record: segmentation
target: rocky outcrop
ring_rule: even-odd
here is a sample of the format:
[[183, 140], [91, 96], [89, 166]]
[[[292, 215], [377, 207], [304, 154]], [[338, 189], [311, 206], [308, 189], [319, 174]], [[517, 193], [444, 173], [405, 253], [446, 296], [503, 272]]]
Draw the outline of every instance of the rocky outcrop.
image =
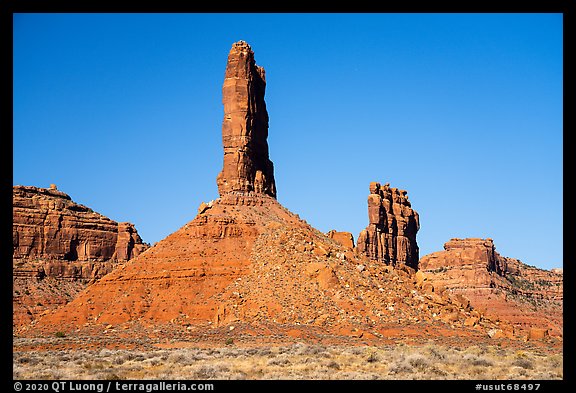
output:
[[517, 335], [534, 336], [528, 332], [545, 330], [556, 336], [561, 336], [563, 322], [562, 311], [563, 289], [563, 275], [557, 271], [548, 271], [529, 266], [516, 259], [502, 256], [497, 252], [492, 239], [471, 238], [463, 239], [454, 238], [444, 244], [444, 250], [424, 256], [420, 261], [420, 269], [435, 286], [446, 288], [449, 292], [461, 294], [470, 300], [470, 304], [490, 317], [504, 321], [513, 327]]
[[132, 223], [118, 223], [100, 214], [85, 206], [73, 202], [70, 196], [51, 185], [49, 189], [27, 186], [13, 186], [13, 256], [14, 324], [18, 325], [29, 322], [39, 314], [71, 300], [75, 294], [89, 284], [109, 273], [117, 264], [130, 260], [143, 252], [149, 246], [143, 243]]
[[375, 260], [391, 265], [404, 264], [417, 269], [419, 257], [419, 251], [416, 239], [416, 235], [419, 228], [419, 217], [417, 212], [412, 209], [405, 190], [390, 187], [388, 183], [382, 185], [373, 181], [370, 185], [370, 194], [368, 198], [368, 211], [369, 225], [359, 234], [357, 244], [357, 252]]
[[228, 192], [234, 191], [245, 193], [253, 192], [276, 197], [276, 188], [274, 178], [273, 164], [270, 160], [267, 141], [268, 133], [268, 115], [264, 98], [266, 84], [264, 68], [257, 66], [254, 59], [254, 54], [250, 46], [244, 40], [234, 43], [228, 57], [223, 88], [224, 118], [222, 128], [222, 138], [224, 150], [224, 159], [223, 168], [217, 178], [218, 189], [221, 196]]
[[[495, 272], [502, 275], [506, 273], [506, 260], [497, 254], [492, 239], [469, 238], [465, 239], [459, 239], [455, 238], [445, 243], [443, 252], [430, 254], [424, 257], [420, 261], [420, 268], [427, 272], [437, 270], [437, 273], [447, 269], [459, 268], [460, 272], [463, 276], [454, 277], [455, 280], [464, 280], [459, 284], [489, 285], [490, 279], [488, 275], [483, 274], [483, 272]], [[453, 282], [445, 282], [444, 284], [451, 288], [457, 287], [459, 281]]]
[[354, 238], [351, 232], [343, 232], [332, 230], [327, 233], [328, 237], [334, 240], [346, 248], [351, 250], [354, 249]]

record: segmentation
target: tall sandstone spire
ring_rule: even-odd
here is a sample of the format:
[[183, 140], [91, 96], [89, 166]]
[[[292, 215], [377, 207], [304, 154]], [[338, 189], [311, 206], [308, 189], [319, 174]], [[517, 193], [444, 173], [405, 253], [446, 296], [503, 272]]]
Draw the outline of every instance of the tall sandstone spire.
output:
[[257, 66], [254, 59], [254, 54], [250, 46], [244, 41], [235, 42], [229, 52], [223, 87], [223, 94], [224, 116], [222, 130], [222, 136], [224, 151], [224, 157], [223, 168], [216, 179], [220, 196], [233, 191], [245, 193], [252, 192], [263, 194], [276, 198], [276, 190], [273, 169], [273, 164], [270, 160], [267, 141], [268, 133], [268, 115], [264, 98], [266, 85], [264, 68]]

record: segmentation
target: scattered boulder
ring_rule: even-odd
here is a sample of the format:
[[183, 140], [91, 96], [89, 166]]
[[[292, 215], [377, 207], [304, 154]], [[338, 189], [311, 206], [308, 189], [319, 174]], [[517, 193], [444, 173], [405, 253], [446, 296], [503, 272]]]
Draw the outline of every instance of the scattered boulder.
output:
[[528, 332], [527, 340], [542, 340], [548, 337], [549, 337], [549, 329], [545, 328], [530, 328]]
[[351, 232], [341, 232], [333, 230], [332, 230], [327, 233], [327, 237], [331, 238], [346, 248], [351, 250], [354, 249], [354, 238]]

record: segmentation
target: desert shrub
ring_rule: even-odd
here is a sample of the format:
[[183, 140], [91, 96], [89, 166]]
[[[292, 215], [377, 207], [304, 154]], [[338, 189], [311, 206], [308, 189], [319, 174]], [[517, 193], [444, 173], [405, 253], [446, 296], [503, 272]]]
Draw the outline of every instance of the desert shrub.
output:
[[493, 366], [493, 362], [483, 357], [482, 357], [475, 355], [469, 354], [465, 354], [462, 359], [467, 363], [476, 366], [488, 367]]
[[372, 372], [350, 371], [341, 371], [333, 375], [334, 379], [351, 380], [373, 380], [380, 379], [380, 375]]
[[403, 356], [401, 358], [395, 361], [389, 365], [388, 369], [389, 373], [394, 375], [397, 374], [402, 374], [411, 373], [414, 371], [414, 367], [408, 362], [406, 360]]
[[330, 353], [327, 352], [327, 348], [321, 345], [315, 344], [310, 345], [303, 343], [297, 343], [289, 347], [282, 347], [278, 354], [284, 353], [301, 356], [310, 355], [328, 357], [330, 357]]
[[518, 358], [514, 360], [512, 364], [516, 366], [521, 367], [524, 369], [534, 369], [534, 364], [532, 360], [527, 358]]
[[113, 351], [109, 349], [105, 348], [103, 348], [98, 352], [97, 356], [102, 358], [106, 358], [113, 357], [122, 353], [122, 351]]
[[267, 363], [269, 365], [275, 365], [282, 366], [287, 365], [291, 363], [289, 359], [284, 355], [280, 355], [282, 356], [275, 357], [268, 360]]
[[249, 348], [245, 350], [246, 354], [251, 356], [255, 355], [260, 356], [276, 356], [276, 353], [271, 350], [271, 348], [267, 347], [257, 347], [253, 348]]
[[204, 358], [203, 356], [199, 355], [199, 353], [195, 351], [177, 350], [170, 354], [167, 358], [167, 362], [170, 363], [182, 366], [187, 365], [193, 365], [196, 361]]
[[[493, 346], [474, 346], [462, 349], [434, 344], [418, 347], [399, 345], [385, 347], [355, 346], [329, 346], [301, 343], [285, 346], [243, 348], [224, 346], [209, 349], [191, 348], [182, 349], [120, 350], [51, 350], [39, 352], [13, 352], [13, 377], [20, 379], [218, 379], [452, 379], [563, 379], [563, 357], [561, 353], [550, 354], [527, 348], [521, 351]], [[61, 340], [53, 336], [39, 339], [15, 339], [23, 343], [56, 344]]]
[[164, 363], [161, 359], [160, 357], [155, 357], [144, 360], [143, 363], [153, 367], [158, 366]]
[[388, 373], [393, 376], [402, 377], [402, 374], [410, 374], [406, 377], [422, 379], [424, 376], [420, 374], [416, 375], [415, 373], [429, 372], [433, 372], [437, 374], [441, 373], [431, 362], [429, 358], [421, 353], [407, 353], [409, 354], [402, 353], [394, 359], [392, 361], [388, 366]]
[[248, 355], [255, 355], [259, 352], [258, 348], [249, 348], [245, 350], [245, 353]]
[[563, 365], [563, 360], [562, 355], [554, 355], [547, 358], [551, 367], [555, 368], [560, 367], [560, 369]]
[[530, 375], [530, 379], [539, 380], [548, 380], [561, 379], [563, 378], [563, 374], [562, 370], [558, 370], [560, 371], [543, 371]]
[[117, 365], [121, 365], [128, 361], [128, 356], [125, 354], [118, 354], [118, 355], [114, 357], [111, 361], [112, 364]]
[[405, 360], [408, 363], [414, 368], [420, 370], [424, 370], [431, 365], [428, 358], [423, 355], [418, 353], [414, 353], [407, 356]]
[[379, 361], [379, 358], [376, 352], [377, 351], [371, 350], [369, 352], [368, 350], [368, 355], [366, 359], [367, 362], [369, 363], [373, 363]]
[[446, 359], [446, 354], [442, 352], [439, 348], [432, 346], [431, 346], [426, 349], [432, 358], [438, 360], [442, 360]]
[[243, 380], [247, 379], [247, 375], [245, 372], [241, 371], [238, 371], [234, 372], [230, 372], [228, 375], [228, 379], [235, 380]]
[[144, 360], [145, 360], [145, 356], [141, 353], [135, 353], [129, 352], [127, 355], [127, 360], [131, 361], [140, 362]]
[[326, 365], [326, 367], [333, 369], [339, 370], [340, 369], [340, 365], [335, 361], [334, 360], [330, 360]]
[[192, 376], [199, 379], [224, 379], [225, 374], [229, 372], [229, 368], [227, 366], [219, 364], [203, 364], [195, 370]]
[[362, 355], [366, 352], [366, 348], [364, 347], [348, 347], [350, 348], [346, 348], [343, 352], [344, 354], [357, 355]]
[[19, 358], [16, 361], [21, 364], [25, 364], [29, 366], [31, 366], [35, 365], [39, 363], [39, 361], [38, 359], [34, 357], [23, 356]]

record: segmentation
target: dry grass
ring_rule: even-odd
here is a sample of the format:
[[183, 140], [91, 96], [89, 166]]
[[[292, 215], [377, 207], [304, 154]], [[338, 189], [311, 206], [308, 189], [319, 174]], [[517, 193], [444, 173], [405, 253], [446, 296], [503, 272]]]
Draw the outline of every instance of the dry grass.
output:
[[476, 346], [460, 349], [430, 344], [425, 346], [407, 346], [402, 344], [384, 347], [351, 347], [314, 345], [299, 343], [287, 346], [240, 348], [232, 346], [207, 349], [194, 348], [178, 349], [162, 349], [147, 351], [131, 351], [127, 350], [15, 352], [13, 358], [15, 379], [202, 379], [417, 379], [462, 379], [485, 380], [536, 379], [563, 379], [562, 354], [550, 355], [512, 349], [503, 349], [493, 346]]

